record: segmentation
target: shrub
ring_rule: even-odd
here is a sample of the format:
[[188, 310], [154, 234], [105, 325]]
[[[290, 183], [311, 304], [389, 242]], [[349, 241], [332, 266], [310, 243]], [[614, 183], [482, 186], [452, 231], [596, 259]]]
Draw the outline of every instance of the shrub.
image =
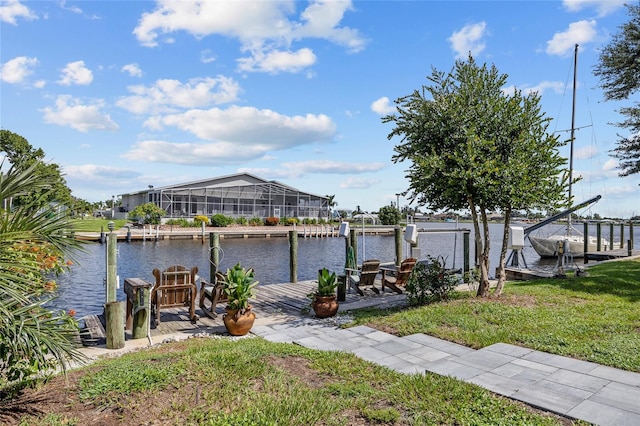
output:
[[235, 219], [235, 223], [239, 225], [247, 225], [248, 221], [246, 217], [238, 217]]
[[286, 218], [286, 225], [294, 225], [298, 223], [300, 221], [296, 218]]
[[225, 227], [229, 225], [229, 224], [233, 222], [233, 219], [226, 216], [222, 214], [216, 214], [211, 217], [211, 226], [216, 227]]
[[384, 206], [379, 209], [378, 216], [380, 220], [383, 225], [396, 225], [400, 222], [401, 214], [399, 210], [394, 206]]
[[177, 218], [175, 219], [171, 219], [166, 222], [166, 225], [184, 227], [190, 227], [194, 224], [191, 222], [184, 218]]
[[252, 217], [249, 221], [249, 225], [254, 226], [259, 226], [263, 225], [263, 221], [261, 218], [257, 217]]
[[265, 225], [270, 226], [275, 226], [279, 224], [279, 218], [271, 216], [272, 217], [267, 217], [265, 220]]
[[201, 215], [196, 215], [198, 216], [195, 216], [193, 221], [195, 226], [200, 227], [203, 222], [205, 225], [205, 226], [209, 224], [209, 218], [205, 216]]
[[422, 305], [435, 300], [447, 300], [449, 295], [454, 289], [459, 282], [456, 276], [448, 273], [445, 268], [445, 260], [441, 256], [434, 258], [427, 256], [427, 263], [420, 262], [415, 266], [406, 286], [407, 296], [408, 300], [411, 305]]

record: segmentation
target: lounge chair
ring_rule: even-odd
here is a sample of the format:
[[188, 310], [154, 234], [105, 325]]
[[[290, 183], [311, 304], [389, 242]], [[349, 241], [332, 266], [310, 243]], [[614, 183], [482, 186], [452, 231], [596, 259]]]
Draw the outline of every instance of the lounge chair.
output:
[[160, 308], [184, 306], [189, 306], [189, 316], [192, 323], [196, 322], [198, 318], [195, 313], [195, 301], [197, 292], [196, 281], [196, 275], [199, 269], [195, 266], [188, 271], [184, 266], [176, 265], [163, 270], [155, 269], [152, 271], [156, 281], [151, 293], [151, 305], [156, 317], [156, 323], [160, 323]]
[[[213, 283], [201, 278], [201, 284], [199, 298], [199, 306], [205, 314], [211, 318], [216, 318], [217, 315], [216, 310], [218, 304], [228, 302], [228, 298], [223, 289], [222, 283], [225, 277], [219, 272], [216, 272]], [[209, 306], [208, 308], [204, 302], [209, 301]]]
[[379, 291], [375, 286], [375, 279], [379, 271], [380, 260], [372, 259], [364, 261], [360, 269], [353, 269], [347, 268], [348, 279], [350, 287], [362, 297], [364, 294], [363, 288], [368, 287], [378, 295]]
[[390, 276], [385, 273], [382, 278], [382, 291], [383, 293], [386, 286], [397, 293], [401, 293], [404, 291], [399, 287], [404, 287], [411, 274], [416, 263], [418, 259], [412, 258], [408, 258], [401, 262], [400, 268], [395, 272], [395, 276]]

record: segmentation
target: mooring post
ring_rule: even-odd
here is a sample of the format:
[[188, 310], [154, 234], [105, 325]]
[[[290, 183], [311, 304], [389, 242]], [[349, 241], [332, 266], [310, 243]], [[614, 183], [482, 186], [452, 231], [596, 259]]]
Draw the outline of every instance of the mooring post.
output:
[[583, 224], [583, 251], [584, 255], [583, 258], [583, 262], [584, 264], [588, 264], [588, 258], [587, 254], [589, 249], [589, 232], [588, 228], [589, 228], [588, 222], [585, 221]]
[[209, 283], [215, 283], [215, 278], [217, 270], [219, 264], [220, 238], [219, 240], [220, 234], [215, 232], [209, 234], [209, 250], [210, 272], [210, 276]]
[[610, 222], [609, 237], [609, 250], [613, 250], [614, 248], [614, 226], [613, 221], [611, 224]]
[[129, 244], [131, 241], [131, 227], [129, 226], [127, 226], [127, 231], [126, 240]]
[[633, 251], [634, 241], [633, 224], [634, 223], [630, 221], [629, 224], [629, 241], [630, 241], [629, 245], [631, 248]]
[[109, 232], [107, 236], [107, 259], [106, 282], [107, 291], [106, 292], [106, 303], [117, 301], [116, 295], [117, 279], [117, 236], [114, 231], [115, 227], [115, 223], [111, 221], [108, 224]]
[[464, 281], [467, 282], [469, 281], [470, 263], [470, 232], [466, 231], [463, 234], [463, 273]]
[[[601, 222], [598, 222], [596, 225], [597, 238], [596, 249], [598, 252], [602, 250], [601, 243], [602, 232], [601, 227]], [[583, 239], [588, 240], [588, 235], [585, 235]]]
[[298, 234], [296, 230], [290, 230], [289, 233], [290, 258], [290, 283], [297, 283], [297, 266], [298, 260], [297, 256], [298, 240]]
[[[353, 249], [353, 251], [356, 263], [357, 265], [358, 255], [358, 249], [357, 234], [355, 229], [350, 229], [349, 234], [350, 244]], [[364, 239], [364, 234], [363, 237]]]
[[100, 243], [104, 243], [105, 241], [105, 237], [104, 228], [105, 227], [101, 226], [100, 237]]
[[394, 228], [395, 251], [396, 255], [396, 265], [398, 268], [401, 266], [402, 258], [402, 228], [398, 225], [397, 224]]
[[624, 243], [625, 229], [625, 225], [623, 220], [620, 225], [620, 247], [618, 248], [623, 249], [624, 247]]
[[117, 235], [114, 231], [115, 227], [115, 223], [111, 220], [107, 225], [110, 232], [107, 237], [107, 244], [106, 297], [105, 311], [106, 331], [106, 347], [109, 349], [118, 349], [124, 347], [125, 341], [125, 334], [124, 323], [125, 307], [124, 302], [118, 302], [116, 296], [116, 290], [118, 285], [117, 266]]

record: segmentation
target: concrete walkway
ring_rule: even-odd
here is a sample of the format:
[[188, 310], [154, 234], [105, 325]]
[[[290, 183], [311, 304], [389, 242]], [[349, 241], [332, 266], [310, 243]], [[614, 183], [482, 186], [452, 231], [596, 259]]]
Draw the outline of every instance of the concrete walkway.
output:
[[496, 393], [554, 413], [600, 425], [640, 425], [640, 374], [502, 343], [477, 350], [422, 334], [399, 337], [364, 326], [342, 329], [313, 318], [302, 318], [280, 323], [255, 324], [251, 332], [273, 342], [288, 342], [315, 349], [350, 352], [361, 358], [402, 373], [411, 374], [429, 372], [453, 377], [466, 382], [473, 383]]

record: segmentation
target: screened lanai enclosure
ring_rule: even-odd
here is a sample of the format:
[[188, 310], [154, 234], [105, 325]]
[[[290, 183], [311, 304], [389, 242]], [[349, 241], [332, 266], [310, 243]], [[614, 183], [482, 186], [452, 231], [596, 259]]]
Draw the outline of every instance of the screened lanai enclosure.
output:
[[211, 216], [217, 214], [222, 214], [229, 217], [264, 218], [270, 217], [327, 220], [329, 215], [328, 197], [307, 193], [275, 181], [268, 181], [246, 173], [199, 181], [156, 188], [150, 186], [147, 190], [121, 195], [121, 208], [125, 213], [144, 203], [152, 202], [166, 211], [166, 218], [192, 218], [197, 215]]

